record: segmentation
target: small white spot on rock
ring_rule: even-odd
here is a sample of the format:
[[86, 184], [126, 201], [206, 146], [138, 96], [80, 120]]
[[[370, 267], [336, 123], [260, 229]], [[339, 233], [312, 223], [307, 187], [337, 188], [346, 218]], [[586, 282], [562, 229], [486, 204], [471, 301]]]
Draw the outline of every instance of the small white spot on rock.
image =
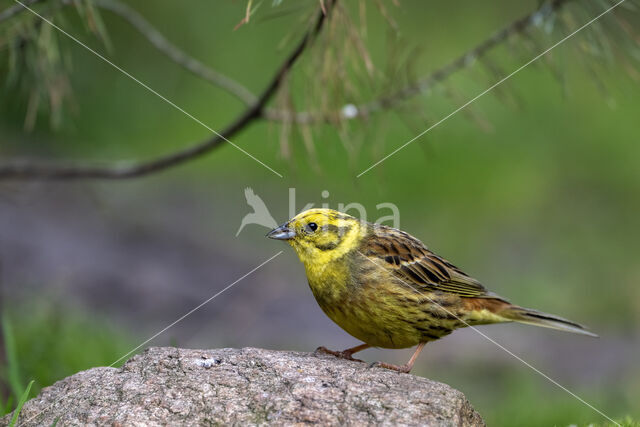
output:
[[316, 380], [315, 378], [308, 376], [303, 379], [304, 382], [310, 383], [314, 383]]
[[222, 362], [218, 359], [212, 358], [206, 358], [204, 359], [196, 359], [194, 363], [198, 366], [207, 369], [211, 368], [212, 366], [220, 364]]

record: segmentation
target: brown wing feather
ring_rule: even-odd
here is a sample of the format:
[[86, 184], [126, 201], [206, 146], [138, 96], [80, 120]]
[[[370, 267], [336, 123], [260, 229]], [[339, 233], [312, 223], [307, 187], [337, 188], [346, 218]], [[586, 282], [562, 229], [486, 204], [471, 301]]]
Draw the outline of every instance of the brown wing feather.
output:
[[430, 251], [422, 242], [406, 233], [390, 227], [374, 225], [368, 237], [363, 240], [361, 252], [368, 257], [385, 261], [385, 266], [391, 270], [396, 276], [417, 290], [442, 291], [456, 294], [463, 297], [474, 297], [491, 296], [487, 289], [475, 279], [467, 275], [449, 262]]

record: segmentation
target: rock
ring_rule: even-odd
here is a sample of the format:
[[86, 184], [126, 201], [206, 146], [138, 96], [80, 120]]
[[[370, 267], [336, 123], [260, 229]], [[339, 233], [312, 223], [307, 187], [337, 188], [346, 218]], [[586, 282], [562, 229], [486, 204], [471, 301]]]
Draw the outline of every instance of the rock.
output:
[[[57, 419], [57, 425], [165, 425], [272, 424], [281, 425], [315, 423], [334, 425], [355, 424], [383, 424], [469, 426], [484, 425], [483, 421], [462, 393], [444, 384], [408, 374], [402, 374], [377, 367], [371, 368], [365, 363], [337, 359], [331, 356], [250, 348], [238, 349], [194, 350], [171, 348], [151, 348], [127, 361], [121, 369], [101, 367], [80, 372], [43, 389], [39, 396], [25, 403], [19, 419], [19, 425], [52, 425]], [[0, 425], [8, 424], [11, 414], [0, 419]]]

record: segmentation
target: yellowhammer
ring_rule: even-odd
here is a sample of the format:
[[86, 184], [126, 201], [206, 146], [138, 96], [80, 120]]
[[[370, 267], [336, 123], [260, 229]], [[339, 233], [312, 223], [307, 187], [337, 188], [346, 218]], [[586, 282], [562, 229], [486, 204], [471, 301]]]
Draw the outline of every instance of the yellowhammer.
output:
[[365, 343], [340, 352], [331, 351], [321, 346], [318, 350], [351, 360], [354, 353], [370, 347], [403, 348], [419, 346], [407, 364], [400, 366], [377, 362], [380, 366], [408, 373], [425, 344], [449, 334], [456, 329], [468, 326], [514, 321], [594, 336], [580, 325], [556, 316], [514, 305], [486, 289], [483, 285], [428, 249], [422, 242], [406, 233], [390, 227], [369, 223], [331, 209], [312, 209], [301, 213], [268, 234], [270, 238], [289, 241], [304, 265], [311, 290], [323, 311], [344, 330]]

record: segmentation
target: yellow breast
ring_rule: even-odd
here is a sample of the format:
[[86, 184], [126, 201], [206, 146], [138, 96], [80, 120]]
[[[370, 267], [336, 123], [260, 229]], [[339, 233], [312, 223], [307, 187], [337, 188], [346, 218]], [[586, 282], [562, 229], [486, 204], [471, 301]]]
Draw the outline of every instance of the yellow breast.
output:
[[[341, 262], [336, 262], [324, 269], [311, 265], [306, 268], [309, 285], [318, 303], [327, 316], [347, 332], [362, 341], [375, 347], [390, 348], [404, 348], [413, 346], [421, 342], [422, 338], [412, 321], [407, 321], [407, 308], [398, 305], [396, 296], [398, 291], [391, 291], [392, 284], [377, 281], [361, 282], [356, 282], [350, 270], [348, 260]], [[416, 317], [417, 313], [411, 313], [410, 317]]]

